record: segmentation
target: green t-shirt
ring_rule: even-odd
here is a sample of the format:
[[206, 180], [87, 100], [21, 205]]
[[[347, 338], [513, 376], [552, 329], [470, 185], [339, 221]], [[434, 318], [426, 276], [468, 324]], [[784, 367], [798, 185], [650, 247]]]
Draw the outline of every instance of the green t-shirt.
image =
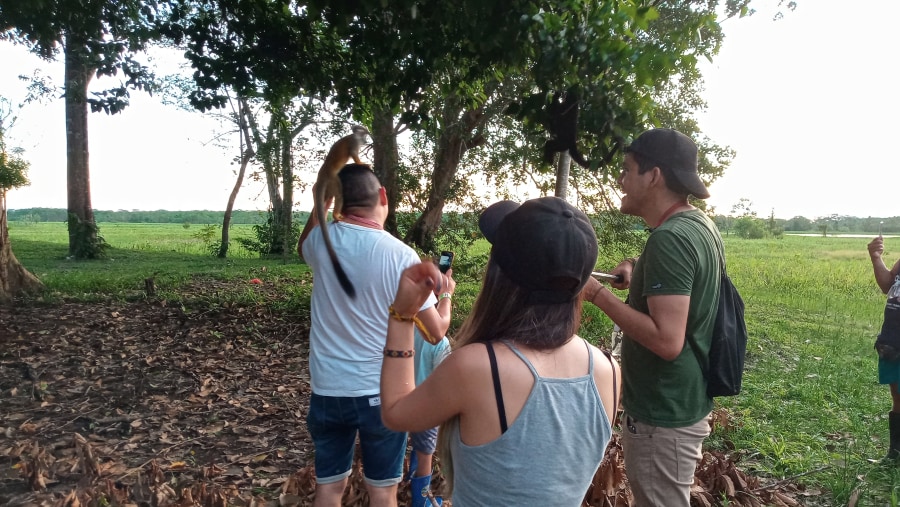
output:
[[684, 346], [680, 354], [672, 361], [664, 360], [625, 334], [622, 345], [623, 405], [629, 414], [641, 422], [662, 427], [684, 427], [698, 422], [712, 410], [712, 401], [706, 394], [706, 381], [696, 355], [691, 348], [689, 336], [693, 336], [704, 359], [708, 354], [718, 303], [721, 270], [718, 231], [713, 222], [702, 212], [696, 209], [675, 214], [651, 233], [633, 271], [629, 301], [630, 307], [649, 315], [647, 297], [657, 295], [690, 295], [690, 301]]

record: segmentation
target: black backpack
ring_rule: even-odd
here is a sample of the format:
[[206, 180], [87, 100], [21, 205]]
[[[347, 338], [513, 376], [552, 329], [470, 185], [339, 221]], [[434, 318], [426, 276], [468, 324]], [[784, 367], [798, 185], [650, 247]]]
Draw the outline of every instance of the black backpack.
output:
[[733, 396], [740, 393], [748, 335], [744, 317], [744, 302], [728, 275], [725, 267], [724, 248], [719, 238], [714, 238], [719, 251], [722, 268], [719, 303], [715, 320], [708, 359], [708, 366], [704, 364], [697, 345], [693, 339], [688, 339], [707, 381], [707, 395], [711, 398], [721, 396]]

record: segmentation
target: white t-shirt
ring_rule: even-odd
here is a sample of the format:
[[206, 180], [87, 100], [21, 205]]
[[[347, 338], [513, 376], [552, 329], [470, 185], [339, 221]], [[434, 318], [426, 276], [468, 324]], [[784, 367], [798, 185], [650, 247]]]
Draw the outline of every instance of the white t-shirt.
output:
[[[380, 376], [387, 331], [388, 307], [394, 300], [402, 270], [421, 261], [414, 250], [385, 231], [341, 222], [328, 224], [332, 243], [343, 268], [356, 290], [356, 299], [351, 299], [341, 288], [326, 250], [319, 226], [313, 229], [302, 245], [304, 259], [312, 269], [314, 277], [311, 305], [311, 321], [309, 362], [312, 390], [317, 395], [339, 397], [356, 397], [374, 395], [380, 393]], [[421, 309], [429, 308], [437, 302], [432, 293]]]

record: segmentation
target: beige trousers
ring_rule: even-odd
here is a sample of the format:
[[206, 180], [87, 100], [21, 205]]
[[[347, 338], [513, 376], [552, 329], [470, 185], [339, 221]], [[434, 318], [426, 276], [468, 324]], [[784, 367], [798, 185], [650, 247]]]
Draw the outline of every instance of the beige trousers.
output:
[[626, 473], [634, 498], [636, 507], [690, 507], [690, 488], [692, 484], [697, 463], [702, 457], [702, 442], [710, 433], [709, 416], [690, 426], [678, 428], [665, 428], [642, 423], [629, 416], [626, 411], [623, 418], [622, 440]]

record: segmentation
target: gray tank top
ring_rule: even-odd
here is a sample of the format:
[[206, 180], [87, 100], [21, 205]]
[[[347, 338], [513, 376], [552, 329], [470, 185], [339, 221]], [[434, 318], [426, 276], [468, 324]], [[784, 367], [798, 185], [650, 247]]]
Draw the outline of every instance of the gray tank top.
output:
[[535, 379], [535, 384], [520, 413], [507, 431], [494, 441], [478, 446], [468, 446], [461, 442], [458, 423], [451, 425], [450, 441], [455, 483], [452, 497], [453, 507], [487, 506], [491, 505], [579, 506], [604, 455], [612, 430], [593, 377], [593, 356], [589, 349], [589, 367], [586, 375], [573, 378], [547, 378], [539, 376], [532, 364], [511, 343], [503, 342], [529, 367]]

